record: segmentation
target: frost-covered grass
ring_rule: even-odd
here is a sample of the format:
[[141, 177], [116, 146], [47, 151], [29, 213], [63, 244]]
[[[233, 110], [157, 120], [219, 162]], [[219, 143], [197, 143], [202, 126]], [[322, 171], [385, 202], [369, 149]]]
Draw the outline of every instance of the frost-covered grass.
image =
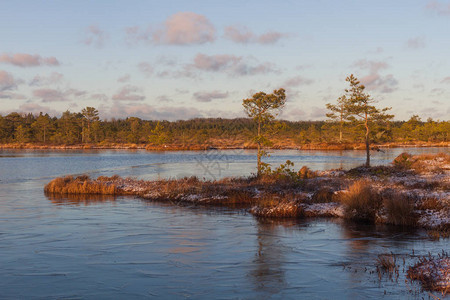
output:
[[447, 253], [444, 251], [436, 257], [430, 255], [426, 256], [420, 257], [417, 263], [409, 268], [407, 272], [407, 276], [411, 279], [420, 281], [423, 287], [428, 290], [441, 292], [443, 296], [444, 296], [450, 293], [450, 258]]

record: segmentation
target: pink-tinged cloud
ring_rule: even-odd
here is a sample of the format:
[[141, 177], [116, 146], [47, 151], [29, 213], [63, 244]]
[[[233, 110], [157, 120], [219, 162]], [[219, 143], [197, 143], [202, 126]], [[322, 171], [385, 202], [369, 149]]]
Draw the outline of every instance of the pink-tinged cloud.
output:
[[304, 120], [306, 117], [306, 113], [304, 108], [292, 107], [287, 103], [286, 109], [285, 109], [281, 112], [279, 117], [282, 119], [289, 120]]
[[365, 85], [366, 86], [368, 90], [377, 91], [381, 92], [382, 93], [391, 93], [397, 90], [398, 82], [391, 73], [385, 76], [381, 76], [380, 74], [375, 73], [373, 74], [369, 74], [369, 75], [362, 78], [361, 79], [361, 83]]
[[190, 119], [198, 117], [203, 117], [203, 115], [198, 109], [190, 107], [165, 106], [159, 107], [152, 106], [144, 103], [131, 103], [124, 105], [119, 102], [114, 102], [113, 106], [109, 109], [109, 113], [106, 113], [106, 117], [113, 118], [111, 117], [117, 118], [138, 117], [147, 120], [169, 120], [173, 121], [178, 120], [183, 120]]
[[215, 28], [209, 20], [205, 16], [190, 12], [181, 12], [173, 15], [167, 19], [162, 29], [158, 30], [153, 33], [153, 39], [154, 43], [179, 45], [198, 44], [203, 44], [209, 42], [213, 42], [215, 39], [216, 32]]
[[129, 74], [125, 74], [124, 76], [118, 78], [117, 81], [123, 83], [124, 83], [129, 81], [131, 77]]
[[386, 62], [382, 61], [372, 61], [364, 59], [358, 61], [353, 64], [353, 67], [359, 68], [363, 70], [368, 70], [369, 74], [361, 78], [360, 79], [361, 83], [365, 85], [369, 91], [377, 91], [383, 93], [390, 93], [394, 92], [397, 88], [398, 82], [392, 74], [384, 75], [384, 76], [380, 74], [380, 71], [389, 68], [389, 66]]
[[212, 100], [219, 99], [224, 99], [228, 97], [230, 93], [226, 92], [222, 92], [215, 90], [214, 91], [206, 92], [208, 91], [203, 91], [197, 92], [193, 94], [194, 99], [199, 102], [211, 102]]
[[46, 102], [50, 102], [67, 101], [63, 92], [53, 89], [37, 89], [33, 91], [33, 96], [42, 100], [40, 101]]
[[10, 64], [21, 67], [32, 67], [45, 65], [50, 66], [57, 66], [61, 63], [54, 57], [48, 57], [46, 58], [39, 55], [32, 55], [23, 53], [10, 54], [4, 53], [0, 55], [0, 63], [5, 63]]
[[441, 81], [441, 83], [450, 84], [450, 76], [445, 78]]
[[426, 9], [438, 15], [446, 16], [450, 16], [450, 3], [443, 3], [439, 1], [429, 1], [427, 5], [426, 4]]
[[418, 49], [425, 48], [425, 41], [424, 37], [414, 37], [416, 38], [411, 38], [407, 40], [406, 44], [407, 48], [412, 49]]
[[138, 87], [134, 86], [128, 85], [121, 89], [115, 94], [111, 97], [112, 100], [119, 101], [141, 101], [145, 99], [145, 96], [141, 94], [138, 94], [142, 92], [141, 91]]
[[314, 81], [310, 79], [302, 77], [303, 76], [296, 76], [285, 81], [282, 86], [285, 87], [296, 87], [304, 85], [309, 85], [313, 83]]
[[17, 89], [18, 82], [16, 81], [11, 73], [1, 70], [0, 71], [0, 92], [7, 91], [9, 91]]
[[259, 35], [254, 33], [244, 26], [229, 26], [225, 28], [225, 37], [237, 43], [246, 44], [250, 43], [267, 44], [274, 44], [287, 35], [279, 32], [269, 32]]
[[236, 76], [253, 75], [271, 73], [276, 73], [277, 71], [272, 64], [267, 62], [263, 63], [259, 63], [250, 58], [244, 60], [244, 58], [232, 55], [215, 55], [197, 54], [192, 65], [187, 68], [191, 68], [204, 71], [217, 72], [224, 72], [232, 76]]
[[51, 116], [56, 116], [61, 114], [57, 111], [47, 106], [42, 106], [36, 103], [29, 102], [23, 104], [19, 106], [19, 111], [26, 113], [31, 113], [35, 115], [37, 115], [41, 113], [47, 113]]
[[378, 71], [383, 69], [387, 69], [389, 66], [386, 62], [380, 61], [372, 61], [364, 59], [357, 61], [353, 64], [353, 66], [358, 67], [362, 69], [368, 69], [371, 73], [378, 72]]
[[205, 16], [191, 12], [180, 12], [171, 16], [161, 25], [156, 29], [149, 27], [148, 29], [144, 30], [136, 26], [134, 27], [128, 27], [125, 29], [126, 39], [129, 43], [134, 43], [142, 41], [156, 44], [177, 45], [186, 45], [203, 44], [213, 42], [216, 38], [216, 30], [213, 25]]
[[82, 41], [85, 45], [94, 46], [99, 48], [103, 47], [105, 42], [108, 37], [108, 35], [96, 25], [90, 25], [86, 30], [85, 32], [86, 36]]
[[9, 99], [22, 100], [26, 99], [26, 96], [19, 94], [7, 91], [0, 91], [0, 99]]
[[29, 83], [30, 86], [37, 86], [52, 85], [61, 83], [63, 79], [63, 74], [56, 72], [54, 72], [47, 76], [36, 75]]
[[39, 89], [33, 90], [33, 95], [35, 98], [39, 98], [42, 102], [64, 102], [72, 100], [73, 97], [79, 98], [84, 96], [88, 93], [85, 91], [74, 89], [61, 90], [44, 88], [45, 89]]
[[150, 77], [153, 73], [153, 69], [152, 65], [146, 62], [142, 62], [137, 65], [139, 70], [146, 76], [144, 77]]
[[220, 71], [231, 67], [238, 64], [242, 59], [242, 57], [238, 57], [233, 55], [215, 55], [211, 56], [204, 54], [197, 54], [194, 60], [194, 67], [201, 70], [208, 71]]

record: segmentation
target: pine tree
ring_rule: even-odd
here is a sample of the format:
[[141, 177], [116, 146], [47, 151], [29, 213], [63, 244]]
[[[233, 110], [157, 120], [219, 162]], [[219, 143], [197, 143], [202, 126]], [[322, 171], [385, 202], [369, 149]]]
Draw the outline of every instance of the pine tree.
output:
[[382, 109], [377, 108], [372, 104], [377, 103], [369, 94], [365, 93], [365, 86], [359, 82], [357, 78], [352, 74], [345, 80], [350, 83], [350, 88], [344, 91], [348, 94], [345, 96], [345, 103], [344, 108], [347, 114], [347, 119], [358, 123], [364, 126], [365, 132], [366, 160], [366, 167], [370, 167], [370, 135], [374, 122], [382, 123], [390, 120], [395, 116], [385, 113], [392, 108], [387, 107]]
[[268, 141], [262, 133], [261, 129], [262, 125], [274, 120], [280, 110], [284, 108], [286, 100], [285, 90], [281, 88], [282, 89], [274, 90], [272, 94], [267, 94], [263, 92], [256, 93], [250, 98], [242, 100], [245, 113], [257, 123], [257, 134], [254, 141], [257, 143], [257, 176], [261, 176], [262, 166], [261, 158], [266, 153], [262, 150], [262, 146]]

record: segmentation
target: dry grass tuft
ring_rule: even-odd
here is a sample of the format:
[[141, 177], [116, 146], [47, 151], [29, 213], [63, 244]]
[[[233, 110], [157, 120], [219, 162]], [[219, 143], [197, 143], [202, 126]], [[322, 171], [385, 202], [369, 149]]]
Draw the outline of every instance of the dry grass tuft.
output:
[[328, 187], [320, 187], [312, 196], [310, 202], [313, 203], [326, 203], [335, 202], [335, 195], [333, 191], [333, 190]]
[[112, 195], [116, 194], [116, 189], [115, 185], [111, 184], [103, 184], [103, 183], [91, 180], [87, 175], [82, 175], [75, 178], [72, 176], [60, 177], [55, 179], [50, 182], [43, 188], [46, 193], [67, 194], [95, 194]]
[[414, 201], [403, 195], [399, 193], [392, 193], [389, 195], [385, 196], [383, 200], [383, 204], [387, 212], [388, 219], [387, 223], [395, 225], [406, 226], [413, 226], [417, 225], [417, 218], [414, 213]]
[[340, 202], [345, 205], [345, 217], [352, 220], [364, 222], [374, 223], [376, 219], [376, 214], [381, 205], [381, 198], [378, 193], [374, 190], [369, 182], [365, 180], [359, 180], [349, 187], [349, 190], [345, 193], [340, 193]]
[[235, 189], [227, 192], [227, 197], [226, 204], [231, 205], [240, 205], [249, 204], [251, 205], [256, 203], [257, 199], [255, 198], [254, 198], [253, 194], [247, 191], [243, 190], [235, 190]]
[[304, 179], [312, 178], [316, 177], [316, 173], [306, 166], [303, 166], [297, 173], [297, 174], [299, 178]]
[[395, 275], [395, 279], [398, 279], [399, 275], [399, 265], [397, 265], [397, 260], [396, 256], [392, 253], [388, 254], [379, 254], [376, 260], [376, 266], [378, 275], [381, 280], [381, 278], [383, 273], [387, 273], [390, 279], [393, 280], [393, 279]]

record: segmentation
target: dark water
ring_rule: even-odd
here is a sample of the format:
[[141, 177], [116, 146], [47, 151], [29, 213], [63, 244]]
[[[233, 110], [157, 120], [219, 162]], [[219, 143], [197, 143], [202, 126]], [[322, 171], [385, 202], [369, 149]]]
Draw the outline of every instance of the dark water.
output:
[[[153, 153], [139, 151], [0, 151], [0, 299], [109, 299], [113, 298], [134, 299], [146, 298], [241, 299], [356, 299], [369, 298], [402, 299], [428, 297], [428, 293], [421, 293], [417, 284], [405, 283], [402, 274], [397, 283], [372, 273], [375, 269], [375, 260], [378, 254], [391, 252], [412, 261], [407, 254], [437, 253], [450, 247], [449, 240], [431, 241], [423, 231], [404, 231], [390, 227], [362, 226], [329, 219], [272, 222], [259, 220], [241, 211], [219, 210], [171, 206], [124, 197], [48, 198], [43, 193], [43, 186], [54, 177], [67, 174], [87, 173], [93, 176], [116, 174], [141, 178], [176, 177], [195, 174], [201, 177], [216, 178], [232, 175], [247, 175], [254, 172], [255, 156], [254, 151], [230, 151]], [[364, 152], [357, 151], [329, 152], [317, 151], [278, 151], [268, 159], [276, 165], [290, 158], [298, 166], [307, 165], [314, 169], [347, 168], [364, 163]], [[376, 154], [373, 163], [386, 163], [403, 150], [398, 149]], [[449, 149], [411, 149], [416, 151], [435, 152], [450, 150]]]

